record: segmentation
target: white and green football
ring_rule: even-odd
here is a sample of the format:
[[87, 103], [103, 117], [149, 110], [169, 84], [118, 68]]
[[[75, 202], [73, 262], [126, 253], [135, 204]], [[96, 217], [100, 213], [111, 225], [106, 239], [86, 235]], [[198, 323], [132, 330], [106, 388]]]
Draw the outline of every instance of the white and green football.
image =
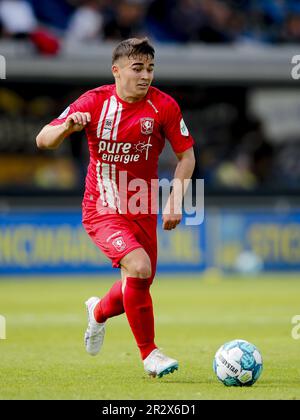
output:
[[213, 368], [219, 380], [226, 386], [252, 386], [258, 379], [262, 372], [263, 366], [263, 362], [261, 354], [257, 347], [245, 340], [237, 339], [224, 344], [220, 347], [215, 356], [213, 364]]

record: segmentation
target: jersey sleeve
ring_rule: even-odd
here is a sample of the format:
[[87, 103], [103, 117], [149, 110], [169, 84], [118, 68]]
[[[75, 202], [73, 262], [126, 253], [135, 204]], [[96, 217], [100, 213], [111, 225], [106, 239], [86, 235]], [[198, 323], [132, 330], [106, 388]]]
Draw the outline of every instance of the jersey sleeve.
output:
[[66, 108], [57, 118], [52, 120], [49, 124], [54, 126], [63, 124], [66, 120], [68, 116], [75, 112], [88, 112], [92, 115], [93, 110], [94, 106], [94, 96], [92, 91], [88, 91], [82, 95], [75, 101]]
[[165, 106], [165, 109], [163, 125], [163, 129], [165, 136], [170, 143], [175, 153], [181, 153], [192, 147], [195, 143], [185, 123], [179, 106], [175, 100], [170, 97], [168, 102]]

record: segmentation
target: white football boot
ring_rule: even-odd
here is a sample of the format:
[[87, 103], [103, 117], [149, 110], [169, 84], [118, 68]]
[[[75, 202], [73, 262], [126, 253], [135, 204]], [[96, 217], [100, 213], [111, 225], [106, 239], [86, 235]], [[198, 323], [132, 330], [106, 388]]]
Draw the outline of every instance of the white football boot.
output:
[[160, 378], [165, 375], [172, 373], [176, 370], [178, 370], [178, 362], [174, 359], [170, 358], [166, 356], [158, 349], [154, 349], [147, 357], [144, 361], [144, 369], [150, 376], [154, 377], [158, 376]]
[[94, 310], [95, 306], [99, 303], [100, 299], [97, 297], [90, 297], [85, 303], [87, 309], [88, 317], [88, 326], [84, 338], [86, 350], [90, 355], [94, 356], [98, 354], [102, 346], [104, 340], [105, 330], [105, 323], [98, 323], [95, 319], [94, 314]]

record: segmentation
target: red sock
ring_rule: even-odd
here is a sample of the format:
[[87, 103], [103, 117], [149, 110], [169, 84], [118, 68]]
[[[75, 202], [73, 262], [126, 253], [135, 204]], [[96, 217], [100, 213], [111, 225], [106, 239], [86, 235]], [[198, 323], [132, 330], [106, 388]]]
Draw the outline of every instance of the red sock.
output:
[[150, 286], [151, 282], [150, 279], [143, 279], [131, 277], [127, 277], [126, 286], [124, 291], [123, 300], [124, 307], [129, 324], [134, 335], [143, 360], [157, 347], [154, 342], [154, 321], [152, 301], [150, 293]]
[[101, 323], [106, 321], [107, 319], [124, 313], [123, 300], [122, 287], [122, 283], [119, 279], [112, 287], [109, 291], [100, 301], [95, 307], [94, 311], [94, 315], [97, 322]]

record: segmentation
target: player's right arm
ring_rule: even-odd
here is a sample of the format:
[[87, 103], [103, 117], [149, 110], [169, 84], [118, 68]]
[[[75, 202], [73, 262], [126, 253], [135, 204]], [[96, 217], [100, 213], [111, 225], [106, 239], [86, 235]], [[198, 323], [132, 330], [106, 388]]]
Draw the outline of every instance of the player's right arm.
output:
[[44, 126], [36, 138], [36, 142], [39, 149], [54, 149], [58, 148], [65, 138], [74, 132], [81, 131], [84, 129], [91, 120], [91, 114], [88, 112], [74, 112], [68, 116], [62, 124], [58, 125], [49, 125]]

